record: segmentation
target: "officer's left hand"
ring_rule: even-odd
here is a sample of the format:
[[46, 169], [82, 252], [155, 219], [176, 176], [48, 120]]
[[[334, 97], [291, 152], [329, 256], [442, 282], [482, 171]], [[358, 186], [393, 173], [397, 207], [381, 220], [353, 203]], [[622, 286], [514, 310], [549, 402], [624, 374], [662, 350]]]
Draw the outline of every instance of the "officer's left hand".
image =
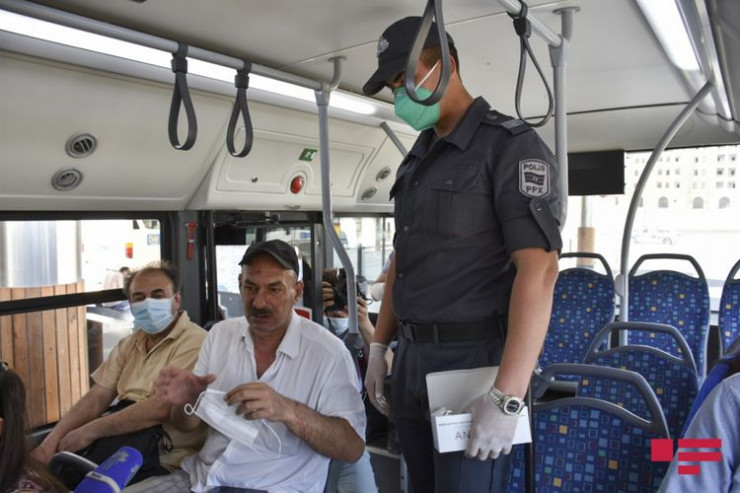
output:
[[491, 399], [486, 393], [472, 401], [466, 407], [464, 412], [472, 413], [473, 419], [470, 437], [465, 453], [467, 457], [476, 458], [482, 461], [497, 458], [501, 453], [506, 454], [510, 453], [519, 415], [506, 415]]

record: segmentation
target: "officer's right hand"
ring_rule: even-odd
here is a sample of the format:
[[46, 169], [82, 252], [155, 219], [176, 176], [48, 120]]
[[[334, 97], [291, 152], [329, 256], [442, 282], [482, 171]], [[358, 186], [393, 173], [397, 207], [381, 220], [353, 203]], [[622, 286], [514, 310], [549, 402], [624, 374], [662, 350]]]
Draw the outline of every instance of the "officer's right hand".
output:
[[388, 365], [386, 359], [386, 354], [388, 350], [388, 346], [374, 341], [370, 346], [368, 365], [365, 377], [365, 386], [371, 402], [383, 415], [388, 416], [390, 411], [389, 405], [384, 395], [384, 384], [388, 369]]

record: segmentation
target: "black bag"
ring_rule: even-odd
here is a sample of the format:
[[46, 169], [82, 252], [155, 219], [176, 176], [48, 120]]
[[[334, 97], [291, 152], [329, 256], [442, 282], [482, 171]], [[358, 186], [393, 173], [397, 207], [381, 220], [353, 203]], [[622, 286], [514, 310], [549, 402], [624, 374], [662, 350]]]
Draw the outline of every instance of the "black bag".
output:
[[[122, 447], [127, 446], [137, 449], [143, 456], [143, 465], [128, 484], [131, 485], [153, 476], [169, 474], [168, 470], [161, 466], [159, 458], [160, 450], [160, 441], [163, 441], [163, 449], [167, 451], [171, 450], [171, 439], [160, 424], [151, 427], [127, 434], [100, 438], [84, 449], [75, 453], [98, 464], [102, 463]], [[62, 482], [72, 490], [83, 480], [86, 472], [74, 469], [70, 467], [63, 467], [59, 476]], [[132, 404], [132, 401], [120, 401], [117, 405], [111, 408], [108, 413], [118, 411]]]

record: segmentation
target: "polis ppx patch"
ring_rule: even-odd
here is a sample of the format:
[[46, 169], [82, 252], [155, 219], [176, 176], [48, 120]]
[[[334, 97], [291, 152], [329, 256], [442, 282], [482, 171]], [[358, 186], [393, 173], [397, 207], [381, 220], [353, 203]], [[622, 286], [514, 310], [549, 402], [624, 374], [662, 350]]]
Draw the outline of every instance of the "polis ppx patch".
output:
[[539, 160], [533, 159], [519, 161], [519, 188], [521, 193], [532, 198], [545, 196], [549, 193], [550, 173], [550, 168], [549, 164]]

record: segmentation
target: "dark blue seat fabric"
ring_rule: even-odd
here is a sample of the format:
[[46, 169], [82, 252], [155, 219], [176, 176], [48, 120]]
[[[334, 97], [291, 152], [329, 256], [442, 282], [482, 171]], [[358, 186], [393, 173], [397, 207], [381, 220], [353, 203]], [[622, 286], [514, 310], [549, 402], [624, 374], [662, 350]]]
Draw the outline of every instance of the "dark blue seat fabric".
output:
[[[689, 348], [678, 330], [671, 326], [636, 322], [620, 322], [607, 325], [597, 336], [586, 354], [584, 362], [628, 370], [636, 372], [643, 376], [654, 391], [665, 415], [671, 437], [678, 437], [682, 430], [698, 391], [698, 374]], [[609, 338], [617, 331], [629, 331], [631, 340], [635, 334], [644, 333], [666, 334], [675, 340], [674, 344], [679, 348], [681, 355], [677, 357], [659, 349], [642, 345], [627, 345], [600, 351], [598, 342]], [[595, 397], [609, 400], [613, 402], [629, 402], [630, 395], [614, 395], [615, 388], [609, 389], [610, 394], [606, 394], [604, 390], [592, 385], [579, 387], [578, 395]], [[643, 409], [628, 407], [633, 412], [644, 417]], [[616, 397], [621, 401], [613, 401]]]
[[725, 352], [727, 352], [731, 343], [740, 337], [740, 279], [733, 279], [740, 268], [740, 261], [738, 261], [731, 270], [724, 284], [719, 307], [719, 314], [718, 323]]
[[[630, 322], [648, 322], [670, 325], [678, 329], [690, 348], [700, 376], [705, 375], [706, 365], [706, 352], [709, 323], [709, 295], [707, 282], [701, 269], [692, 257], [681, 255], [643, 255], [634, 265], [629, 275], [629, 293], [628, 316]], [[687, 259], [694, 264], [700, 277], [693, 277], [676, 271], [660, 270], [638, 275], [634, 272], [643, 260], [662, 257]], [[674, 355], [681, 356], [673, 338], [661, 334], [646, 332], [629, 333], [629, 343], [655, 347]]]
[[[668, 438], [667, 426], [657, 399], [645, 380], [640, 375], [629, 371], [592, 365], [565, 365], [553, 364], [543, 372], [546, 380], [568, 374], [584, 380], [610, 381], [633, 387], [633, 394], [643, 397], [642, 407], [647, 410], [648, 418], [642, 418], [613, 403], [598, 398], [570, 397], [542, 403], [535, 403], [533, 411], [535, 462], [535, 484], [537, 493], [564, 492], [621, 492], [654, 493], [660, 484], [668, 464], [651, 461], [650, 440], [654, 438]], [[524, 446], [516, 446], [512, 452], [514, 465], [508, 490], [512, 493], [525, 492]]]
[[613, 320], [615, 311], [615, 292], [613, 276], [605, 259], [599, 255], [578, 253], [566, 253], [560, 257], [592, 257], [599, 258], [605, 266], [606, 274], [599, 273], [589, 268], [581, 267], [566, 269], [560, 272], [554, 291], [553, 306], [548, 330], [539, 364], [543, 368], [553, 363], [579, 363], [583, 362], [584, 350], [602, 327]]

